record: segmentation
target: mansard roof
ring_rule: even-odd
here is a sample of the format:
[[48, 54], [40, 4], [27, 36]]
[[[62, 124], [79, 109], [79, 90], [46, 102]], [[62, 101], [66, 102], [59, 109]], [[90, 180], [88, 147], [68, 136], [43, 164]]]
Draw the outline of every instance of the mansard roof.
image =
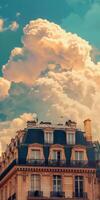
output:
[[[93, 145], [91, 142], [87, 142], [84, 136], [84, 132], [80, 131], [81, 130], [76, 130], [75, 133], [75, 145], [68, 145], [67, 143], [66, 134], [65, 130], [59, 129], [55, 129], [54, 131], [53, 129], [54, 139], [53, 145], [54, 144], [59, 144], [64, 146], [65, 153], [67, 161], [68, 159], [69, 161], [71, 157], [71, 153], [73, 146], [78, 145], [84, 146], [86, 147], [87, 155], [89, 161], [94, 161], [95, 159], [95, 154], [94, 150]], [[18, 148], [19, 148], [19, 158], [20, 162], [21, 160], [25, 161], [27, 156], [28, 148], [29, 145], [32, 144], [36, 143], [44, 145], [43, 146], [43, 148], [45, 159], [48, 159], [50, 146], [49, 144], [45, 144], [44, 137], [44, 130], [41, 128], [28, 128], [30, 129], [26, 129], [25, 134], [23, 138], [23, 140], [21, 144], [20, 144]]]

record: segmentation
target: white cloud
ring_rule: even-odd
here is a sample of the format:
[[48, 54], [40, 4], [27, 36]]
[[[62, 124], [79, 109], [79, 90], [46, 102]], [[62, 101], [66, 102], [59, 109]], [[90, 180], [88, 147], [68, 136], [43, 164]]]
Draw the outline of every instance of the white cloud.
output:
[[19, 24], [15, 21], [14, 21], [10, 24], [9, 28], [11, 31], [15, 31], [19, 28]]
[[4, 22], [7, 22], [7, 20], [5, 20], [2, 18], [0, 18], [0, 32], [3, 32], [8, 30], [15, 31], [19, 28], [19, 24], [15, 21], [11, 22], [11, 23], [12, 24], [8, 25]]
[[1, 77], [0, 78], [0, 100], [6, 98], [4, 97], [8, 96], [11, 83], [7, 80]]
[[0, 18], [0, 32], [2, 32], [4, 27], [4, 19]]
[[16, 133], [17, 130], [24, 129], [26, 126], [26, 122], [29, 120], [34, 120], [32, 119], [36, 118], [36, 114], [34, 113], [25, 113], [23, 114], [17, 118], [16, 118], [11, 121], [0, 122], [0, 155], [1, 153], [1, 152], [5, 150], [6, 145], [10, 143], [11, 138], [15, 137]]
[[91, 63], [90, 52], [92, 48], [91, 47], [87, 42], [76, 35], [71, 33], [66, 32], [57, 25], [46, 20], [39, 19], [37, 20], [32, 21], [24, 28], [23, 47], [22, 49], [23, 53], [22, 60], [21, 58], [16, 60], [10, 56], [10, 58], [8, 62], [3, 68], [4, 77], [11, 81], [17, 82], [21, 82], [28, 84], [33, 84], [34, 81], [40, 76], [41, 72], [47, 68], [48, 63], [59, 64], [60, 64], [62, 68], [68, 70], [69, 68], [72, 69], [81, 70], [85, 67], [87, 67], [92, 64]]

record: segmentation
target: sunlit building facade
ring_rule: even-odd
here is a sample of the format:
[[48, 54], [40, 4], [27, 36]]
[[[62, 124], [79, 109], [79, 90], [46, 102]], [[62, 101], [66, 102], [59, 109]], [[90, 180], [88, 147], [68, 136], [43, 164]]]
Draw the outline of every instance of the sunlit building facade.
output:
[[2, 154], [0, 172], [0, 200], [37, 200], [35, 199], [44, 200], [55, 200], [59, 199], [66, 200], [100, 200], [100, 161], [100, 147], [98, 142], [96, 143], [92, 142], [91, 121], [88, 119], [84, 121], [84, 131], [78, 130], [75, 123], [70, 120], [64, 124], [60, 124], [54, 125], [49, 122], [42, 122], [38, 123], [34, 121], [27, 121], [27, 128], [18, 131], [16, 136], [7, 147], [6, 151]]

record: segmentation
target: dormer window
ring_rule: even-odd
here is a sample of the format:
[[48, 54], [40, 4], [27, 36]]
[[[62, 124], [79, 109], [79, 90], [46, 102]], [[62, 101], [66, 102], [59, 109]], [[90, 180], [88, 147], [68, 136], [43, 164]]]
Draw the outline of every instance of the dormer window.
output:
[[48, 144], [53, 144], [53, 132], [49, 131], [45, 131], [45, 143]]
[[35, 143], [33, 144], [32, 144], [28, 146], [27, 161], [33, 163], [33, 164], [37, 164], [41, 162], [41, 165], [44, 161], [44, 157], [43, 146], [40, 144]]
[[31, 159], [38, 160], [40, 159], [40, 150], [36, 150], [32, 149], [31, 152]]
[[75, 151], [75, 160], [82, 161], [84, 160], [84, 152], [82, 151]]
[[67, 135], [67, 144], [72, 145], [76, 144], [75, 143], [75, 133], [71, 132], [68, 132]]
[[82, 163], [87, 164], [88, 160], [87, 154], [86, 147], [81, 145], [77, 145], [72, 148], [71, 159], [72, 163], [77, 164], [81, 164]]
[[53, 153], [53, 160], [60, 161], [61, 159], [61, 151], [58, 151], [54, 150]]

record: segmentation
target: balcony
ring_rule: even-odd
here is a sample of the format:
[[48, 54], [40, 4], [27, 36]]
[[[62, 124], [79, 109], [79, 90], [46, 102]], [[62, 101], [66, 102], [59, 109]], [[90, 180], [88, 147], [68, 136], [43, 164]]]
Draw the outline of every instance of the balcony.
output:
[[39, 199], [43, 198], [43, 192], [41, 191], [35, 190], [37, 191], [28, 191], [28, 199], [27, 197], [28, 200]]
[[[82, 195], [75, 195], [75, 193], [73, 193], [72, 197], [65, 197], [65, 192], [61, 191], [54, 191], [50, 192], [50, 197], [45, 197], [43, 196], [43, 192], [41, 191], [28, 191], [28, 193], [27, 200], [38, 200], [36, 199], [42, 200], [40, 199], [45, 200], [55, 200], [59, 199], [66, 200], [88, 200], [88, 196], [87, 193], [83, 192], [85, 193], [82, 193]], [[14, 199], [10, 199], [8, 200], [12, 200]]]
[[48, 162], [48, 166], [59, 167], [63, 167], [78, 168], [95, 168], [96, 167], [96, 163], [94, 162], [87, 161], [83, 160], [81, 161], [73, 160], [69, 161], [63, 160], [57, 160], [59, 161], [55, 160], [49, 160]]
[[53, 191], [50, 193], [50, 197], [55, 197], [64, 198], [65, 197], [65, 193], [61, 191]]
[[83, 160], [71, 160], [70, 163], [70, 167], [71, 167], [75, 168], [73, 167], [78, 168], [95, 168], [96, 167], [96, 163], [91, 161]]
[[61, 167], [65, 166], [66, 168], [66, 160], [49, 160], [48, 162], [48, 166]]
[[42, 166], [46, 165], [45, 164], [45, 160], [41, 159], [34, 159], [36, 160], [32, 159], [28, 159], [26, 162], [27, 165]]
[[13, 195], [8, 198], [8, 200], [16, 200], [16, 193], [13, 194]]
[[81, 193], [83, 194], [78, 195], [74, 193], [73, 194], [73, 199], [78, 200], [88, 200], [88, 196], [86, 192]]

